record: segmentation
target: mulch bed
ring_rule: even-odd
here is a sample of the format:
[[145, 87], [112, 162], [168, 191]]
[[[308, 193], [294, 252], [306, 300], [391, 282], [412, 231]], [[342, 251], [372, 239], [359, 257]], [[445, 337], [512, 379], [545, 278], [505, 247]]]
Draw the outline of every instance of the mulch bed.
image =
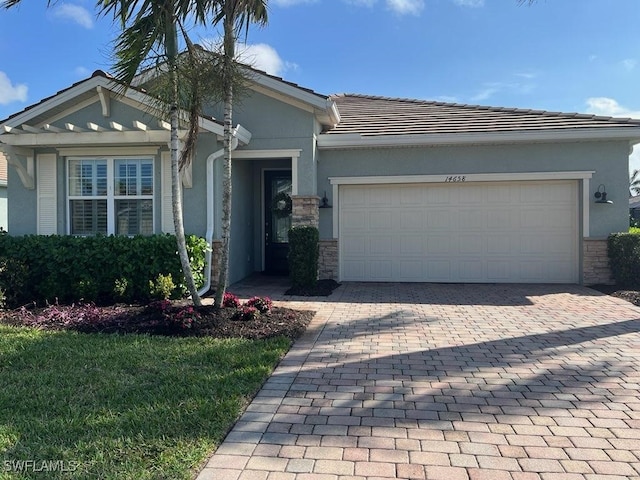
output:
[[237, 319], [236, 310], [232, 308], [226, 308], [216, 311], [211, 305], [195, 309], [200, 319], [188, 327], [169, 321], [156, 309], [138, 305], [86, 306], [79, 305], [65, 306], [56, 305], [45, 309], [17, 309], [0, 313], [0, 322], [16, 326], [27, 326], [51, 330], [72, 330], [88, 333], [129, 333], [174, 336], [206, 336], [218, 338], [236, 338], [261, 339], [282, 336], [294, 339], [302, 335], [316, 312], [294, 310], [286, 308], [273, 307], [270, 313], [261, 315], [251, 320]]

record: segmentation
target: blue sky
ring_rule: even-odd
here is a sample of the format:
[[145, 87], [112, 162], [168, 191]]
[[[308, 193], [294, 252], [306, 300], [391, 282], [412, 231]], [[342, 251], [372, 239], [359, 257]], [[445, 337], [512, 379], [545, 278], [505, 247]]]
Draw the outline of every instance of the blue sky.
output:
[[[269, 0], [269, 25], [250, 29], [243, 58], [262, 69], [323, 94], [356, 93], [569, 112], [583, 112], [625, 117], [640, 117], [640, 0], [539, 0], [532, 5], [520, 5], [518, 0]], [[0, 120], [90, 75], [96, 69], [110, 70], [111, 42], [119, 30], [108, 17], [97, 17], [92, 0], [56, 1], [47, 9], [44, 2], [26, 2], [12, 10], [0, 10]], [[196, 43], [211, 43], [219, 34], [213, 29], [196, 29], [191, 34]], [[640, 146], [632, 157], [632, 168], [640, 168]]]

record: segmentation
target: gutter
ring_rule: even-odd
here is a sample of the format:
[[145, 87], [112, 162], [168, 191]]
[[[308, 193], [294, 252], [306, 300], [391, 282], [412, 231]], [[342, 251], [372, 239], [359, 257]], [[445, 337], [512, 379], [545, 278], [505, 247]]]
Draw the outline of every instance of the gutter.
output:
[[[209, 247], [205, 255], [205, 283], [197, 293], [201, 297], [209, 291], [211, 287], [211, 279], [212, 251], [215, 221], [214, 216], [214, 167], [215, 161], [224, 156], [224, 148], [209, 155], [206, 162], [206, 181], [207, 185], [206, 204], [207, 227], [205, 239]], [[233, 137], [231, 147], [232, 151], [236, 149], [240, 140], [244, 144], [248, 144], [252, 135], [244, 127], [237, 125], [233, 131]]]

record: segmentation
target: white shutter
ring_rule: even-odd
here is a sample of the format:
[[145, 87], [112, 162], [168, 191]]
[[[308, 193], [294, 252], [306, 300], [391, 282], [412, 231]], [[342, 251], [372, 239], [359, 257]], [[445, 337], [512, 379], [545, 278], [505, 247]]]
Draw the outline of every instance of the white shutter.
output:
[[171, 157], [170, 152], [163, 151], [161, 155], [161, 228], [163, 233], [174, 233], [175, 231], [173, 220], [172, 206]]
[[57, 221], [57, 158], [56, 154], [39, 154], [37, 157], [37, 173], [37, 234], [42, 235], [58, 234]]

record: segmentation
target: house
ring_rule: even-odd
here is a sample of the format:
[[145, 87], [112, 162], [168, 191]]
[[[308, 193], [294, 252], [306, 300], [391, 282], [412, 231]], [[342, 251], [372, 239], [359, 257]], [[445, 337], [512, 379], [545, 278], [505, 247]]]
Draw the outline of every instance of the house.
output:
[[[606, 253], [606, 236], [628, 228], [628, 157], [633, 144], [640, 142], [640, 121], [588, 115], [467, 105], [351, 94], [326, 96], [265, 73], [253, 71], [249, 91], [234, 111], [233, 194], [230, 277], [232, 283], [255, 272], [286, 273], [287, 231], [291, 224], [318, 225], [320, 233], [320, 277], [344, 281], [570, 283], [594, 284], [610, 281]], [[140, 84], [124, 92], [108, 75], [98, 72], [0, 122], [0, 147], [10, 161], [8, 195], [12, 206], [7, 223], [11, 234], [148, 234], [172, 231], [168, 123], [152, 107], [153, 103]], [[182, 176], [186, 232], [206, 237], [213, 245], [212, 268], [220, 246], [222, 170], [222, 106], [208, 105], [199, 121], [199, 138], [196, 158]]]
[[640, 195], [632, 197], [629, 198], [629, 213], [630, 217], [638, 222], [640, 222]]
[[0, 151], [0, 231], [7, 231], [8, 226], [8, 222], [7, 185], [7, 163], [6, 159]]

